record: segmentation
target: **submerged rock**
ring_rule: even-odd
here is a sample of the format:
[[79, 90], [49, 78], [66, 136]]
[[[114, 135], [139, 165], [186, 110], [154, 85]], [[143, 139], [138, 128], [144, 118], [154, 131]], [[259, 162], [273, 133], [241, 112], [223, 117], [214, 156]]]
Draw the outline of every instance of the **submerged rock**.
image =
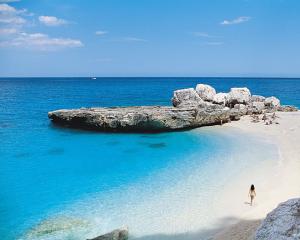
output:
[[206, 101], [213, 101], [213, 99], [216, 94], [216, 90], [212, 87], [208, 85], [204, 84], [197, 84], [196, 88], [196, 92], [197, 92], [200, 98]]
[[297, 199], [292, 199], [280, 204], [278, 207], [268, 214], [266, 218], [258, 229], [255, 236], [255, 240], [293, 240], [300, 239], [300, 198], [295, 198]]
[[86, 239], [89, 240], [127, 240], [128, 238], [128, 230], [122, 229], [119, 229], [115, 230], [111, 232], [104, 235], [102, 235], [92, 239]]
[[99, 130], [100, 131], [112, 131], [135, 132], [156, 132], [176, 130], [199, 127], [201, 126], [208, 125], [218, 124], [221, 122], [227, 122], [229, 119], [229, 109], [220, 105], [210, 104], [206, 104], [198, 107], [182, 107], [178, 108], [172, 107], [148, 106], [134, 107], [97, 108], [86, 108], [70, 110], [59, 110], [48, 113], [49, 118], [55, 123], [66, 126], [75, 128]]
[[174, 91], [172, 102], [174, 107], [182, 107], [187, 106], [191, 107], [192, 106], [196, 106], [204, 102], [193, 88], [189, 88], [187, 89], [182, 89]]
[[49, 219], [48, 219], [41, 222], [28, 231], [23, 237], [22, 239], [27, 239], [25, 240], [34, 239], [45, 239], [50, 236], [54, 235], [61, 234], [66, 231], [72, 231], [73, 229], [84, 228], [88, 226], [88, 222], [85, 221], [81, 219], [65, 217], [57, 217]]

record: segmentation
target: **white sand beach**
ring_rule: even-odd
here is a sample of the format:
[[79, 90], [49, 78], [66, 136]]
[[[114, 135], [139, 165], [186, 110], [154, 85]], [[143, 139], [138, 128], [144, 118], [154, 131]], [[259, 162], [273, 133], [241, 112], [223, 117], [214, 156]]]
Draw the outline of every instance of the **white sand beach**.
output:
[[[221, 127], [230, 129], [234, 128], [249, 134], [249, 133], [266, 140], [272, 142], [277, 145], [280, 157], [278, 162], [275, 166], [262, 163], [254, 166], [247, 173], [243, 172], [238, 177], [234, 177], [234, 182], [229, 183], [222, 194], [223, 201], [220, 207], [224, 209], [224, 214], [233, 219], [232, 225], [225, 223], [226, 227], [216, 235], [214, 239], [219, 240], [229, 240], [252, 239], [254, 233], [261, 220], [280, 203], [289, 199], [300, 196], [300, 149], [299, 145], [300, 141], [300, 112], [294, 112], [290, 113], [276, 113], [278, 117], [276, 120], [279, 124], [265, 125], [263, 121], [256, 123], [252, 122], [250, 116], [243, 117], [240, 121], [232, 122]], [[257, 196], [253, 206], [248, 205], [249, 199], [247, 196], [247, 190], [251, 183], [255, 184]]]

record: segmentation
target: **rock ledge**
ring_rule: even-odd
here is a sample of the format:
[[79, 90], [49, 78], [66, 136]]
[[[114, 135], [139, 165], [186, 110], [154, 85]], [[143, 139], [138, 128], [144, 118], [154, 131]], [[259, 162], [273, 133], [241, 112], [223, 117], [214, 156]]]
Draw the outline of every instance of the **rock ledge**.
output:
[[231, 88], [230, 93], [217, 93], [213, 87], [203, 84], [197, 84], [196, 89], [192, 88], [182, 89], [174, 91], [172, 102], [173, 106], [143, 106], [123, 107], [97, 108], [65, 109], [49, 112], [48, 117], [56, 124], [72, 128], [114, 132], [159, 132], [189, 129], [203, 126], [221, 124], [225, 123], [231, 120], [239, 120], [241, 116], [248, 114], [259, 114], [268, 112], [283, 111], [297, 111], [297, 108], [290, 106], [280, 106], [280, 100], [275, 97], [266, 97], [255, 95], [251, 96], [251, 91], [247, 88]]

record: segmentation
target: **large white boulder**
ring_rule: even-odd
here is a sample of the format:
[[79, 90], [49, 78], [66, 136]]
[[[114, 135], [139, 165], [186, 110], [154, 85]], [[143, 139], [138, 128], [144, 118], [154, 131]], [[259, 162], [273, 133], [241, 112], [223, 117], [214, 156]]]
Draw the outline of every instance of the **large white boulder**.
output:
[[241, 115], [246, 115], [248, 110], [247, 106], [243, 104], [235, 104], [234, 106], [234, 110], [235, 108], [239, 113]]
[[229, 98], [229, 94], [228, 93], [224, 93], [220, 92], [222, 93], [216, 93], [218, 94], [214, 95], [213, 99], [213, 103], [220, 104], [221, 104], [225, 105], [227, 102]]
[[265, 97], [264, 96], [256, 95], [252, 95], [251, 98], [252, 102], [264, 102], [265, 101]]
[[252, 103], [252, 109], [251, 107], [252, 113], [258, 114], [262, 113], [265, 108], [265, 106], [264, 102], [257, 101]]
[[244, 87], [245, 88], [231, 88], [230, 92], [229, 93], [229, 103], [234, 105], [235, 104], [249, 104], [251, 100], [251, 94], [249, 89]]
[[182, 107], [195, 106], [199, 105], [204, 102], [203, 101], [199, 96], [195, 90], [196, 89], [190, 88], [186, 88], [188, 89], [182, 89], [174, 91], [172, 101], [174, 107]]
[[293, 240], [300, 239], [300, 197], [295, 199], [291, 199], [281, 204], [275, 209], [270, 213], [267, 216], [258, 229], [255, 236], [255, 240]]
[[275, 108], [280, 106], [280, 100], [277, 98], [273, 96], [271, 97], [266, 98], [264, 102], [266, 107]]
[[202, 84], [197, 84], [196, 89], [196, 91], [202, 100], [203, 99], [205, 101], [213, 101], [213, 98], [216, 94], [216, 90], [212, 87], [210, 85]]

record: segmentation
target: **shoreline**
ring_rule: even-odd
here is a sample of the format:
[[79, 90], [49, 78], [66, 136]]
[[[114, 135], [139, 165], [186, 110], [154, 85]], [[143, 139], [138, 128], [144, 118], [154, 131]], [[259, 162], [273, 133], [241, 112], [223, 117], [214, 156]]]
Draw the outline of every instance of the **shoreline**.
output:
[[[203, 168], [196, 164], [193, 171], [182, 175], [187, 176], [182, 183], [178, 182], [172, 187], [164, 188], [148, 187], [148, 189], [156, 189], [155, 192], [145, 192], [144, 198], [135, 199], [136, 192], [142, 193], [145, 187], [143, 182], [139, 185], [129, 186], [129, 192], [119, 192], [128, 196], [123, 206], [122, 198], [112, 198], [117, 200], [117, 209], [124, 209], [113, 221], [117, 220], [114, 227], [110, 226], [109, 222], [103, 222], [104, 228], [101, 232], [106, 233], [120, 226], [128, 226], [131, 234], [131, 239], [141, 240], [166, 239], [181, 239], [250, 240], [263, 218], [281, 202], [291, 198], [293, 193], [299, 196], [297, 186], [283, 190], [279, 180], [295, 172], [295, 180], [287, 180], [287, 186], [292, 181], [298, 183], [297, 169], [294, 165], [286, 170], [287, 163], [294, 163], [296, 158], [284, 155], [292, 150], [281, 149], [282, 145], [289, 146], [289, 133], [299, 139], [300, 124], [296, 122], [300, 117], [300, 112], [295, 113], [280, 113], [279, 125], [265, 125], [261, 123], [252, 123], [250, 116], [245, 116], [241, 120], [220, 126], [207, 127], [191, 132], [195, 136], [202, 133], [210, 135], [220, 133], [221, 138], [216, 139], [219, 143], [226, 141], [227, 137], [234, 140], [230, 144], [234, 144], [233, 155], [226, 156], [226, 151], [220, 155], [226, 163], [224, 166], [232, 166], [223, 168], [220, 161], [216, 162], [213, 169], [207, 168], [202, 172]], [[96, 231], [90, 232], [88, 237], [94, 237], [100, 235], [99, 227], [97, 227], [95, 216], [111, 216], [107, 211], [102, 212], [97, 194], [91, 199], [81, 200], [62, 213], [75, 213], [77, 209], [82, 209], [73, 216], [90, 222], [90, 227]], [[199, 190], [199, 186], [203, 185], [200, 180], [204, 177], [200, 174], [205, 172], [210, 180], [215, 175], [219, 178], [216, 191], [211, 195], [206, 191]], [[182, 169], [176, 165], [171, 172], [160, 172], [157, 179], [164, 182], [168, 182], [169, 177], [182, 173]], [[256, 185], [257, 196], [253, 207], [249, 206], [248, 190], [251, 183]], [[139, 232], [146, 226], [153, 225], [153, 221], [158, 221], [144, 233]], [[240, 170], [231, 171], [236, 167], [235, 161], [241, 161]], [[145, 215], [149, 217], [140, 219], [141, 223], [137, 223], [133, 218]], [[151, 209], [160, 210], [162, 215], [153, 215]], [[258, 151], [252, 156], [251, 151], [253, 146], [258, 147]], [[296, 124], [297, 128], [289, 131], [289, 124]], [[154, 199], [172, 199], [171, 202], [162, 201], [158, 202]], [[293, 140], [292, 149], [297, 145], [298, 140]], [[272, 148], [262, 153], [265, 145]], [[164, 226], [163, 233], [155, 228]], [[135, 211], [131, 212], [130, 206], [134, 206]], [[224, 173], [226, 177], [218, 177]], [[254, 164], [248, 163], [252, 159]], [[188, 158], [186, 164], [191, 163]], [[294, 154], [299, 157], [299, 152]], [[265, 156], [267, 161], [262, 161]], [[163, 175], [167, 178], [159, 178]], [[110, 195], [106, 198], [110, 201]], [[284, 132], [285, 138], [281, 137]], [[175, 171], [178, 167], [180, 172]], [[53, 223], [57, 222], [54, 217]], [[94, 209], [99, 209], [95, 213]], [[92, 214], [82, 214], [83, 212]], [[206, 202], [207, 198], [211, 199]], [[177, 220], [176, 216], [180, 216]]]
[[[275, 166], [271, 163], [263, 163], [255, 166], [246, 173], [244, 172], [234, 178], [223, 191], [222, 196], [224, 199], [222, 207], [236, 219], [230, 225], [225, 227], [215, 235], [214, 240], [229, 240], [252, 239], [261, 220], [280, 203], [292, 198], [300, 197], [300, 188], [299, 184], [300, 180], [300, 162], [299, 158], [300, 154], [300, 150], [298, 144], [300, 141], [300, 111], [291, 113], [276, 113], [279, 118], [277, 120], [280, 124], [265, 125], [262, 120], [257, 123], [251, 122], [250, 116], [244, 116], [238, 121], [229, 123], [221, 127], [227, 130], [235, 129], [237, 130], [271, 142], [277, 146], [279, 158]], [[252, 183], [256, 186], [257, 196], [252, 207], [246, 204], [248, 199], [247, 196], [247, 189]]]

